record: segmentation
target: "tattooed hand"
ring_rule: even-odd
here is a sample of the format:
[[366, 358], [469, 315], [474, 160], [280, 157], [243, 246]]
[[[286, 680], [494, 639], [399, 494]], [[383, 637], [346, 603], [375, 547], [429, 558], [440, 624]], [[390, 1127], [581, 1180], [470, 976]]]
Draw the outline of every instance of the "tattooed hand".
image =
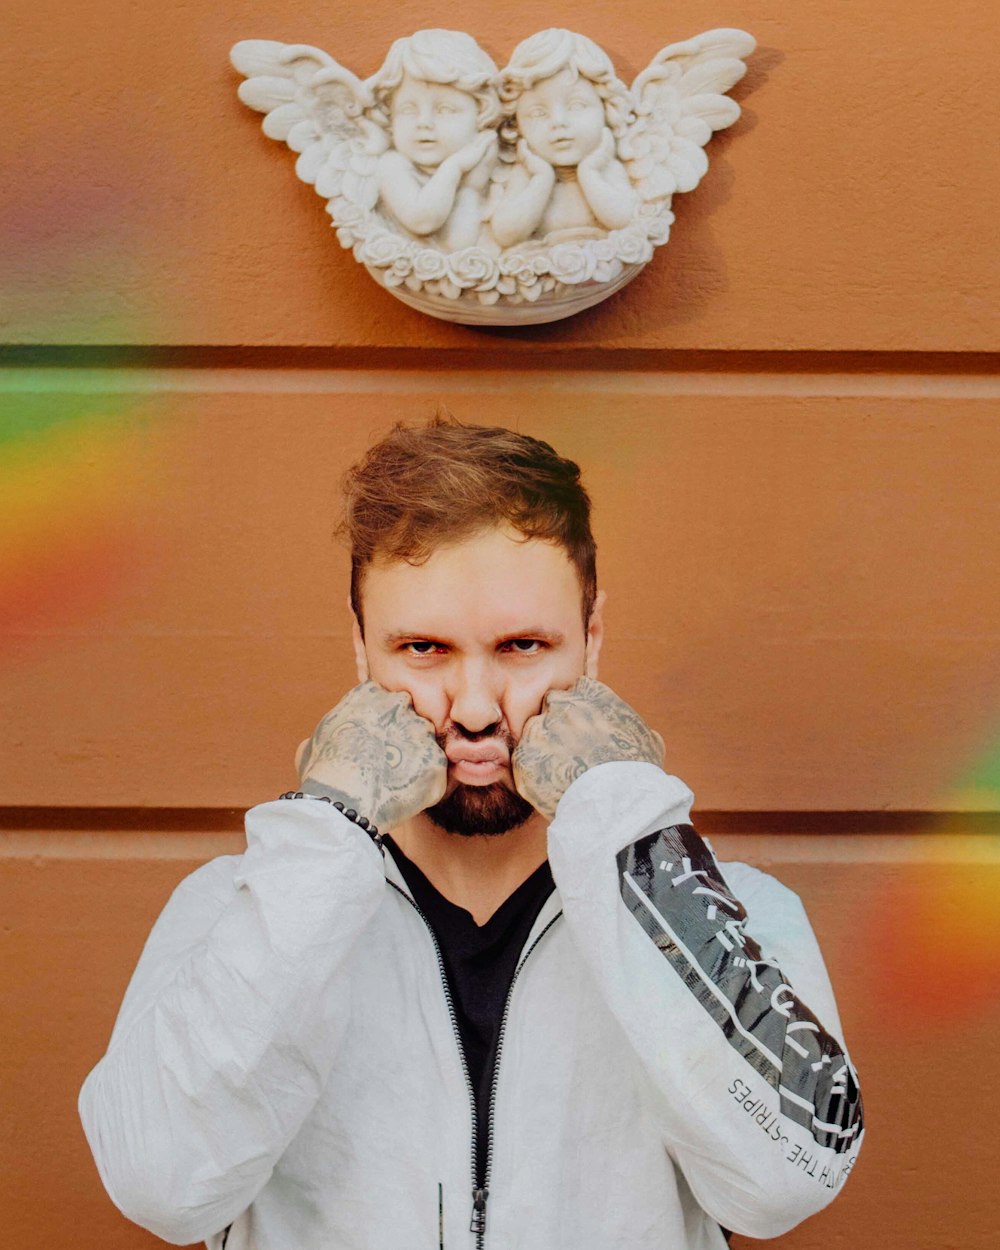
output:
[[436, 742], [433, 726], [413, 710], [409, 694], [402, 692], [391, 693], [369, 680], [351, 690], [321, 721], [310, 739], [301, 747], [297, 757], [303, 791], [342, 801], [384, 832], [442, 799], [447, 785], [447, 759]]
[[593, 678], [581, 677], [569, 691], [553, 690], [546, 695], [541, 713], [528, 721], [512, 757], [513, 774], [517, 791], [539, 811], [551, 819], [562, 795], [572, 782], [586, 770], [601, 763], [616, 761], [646, 761], [662, 766], [664, 749], [661, 737], [647, 728], [637, 713], [606, 686]]

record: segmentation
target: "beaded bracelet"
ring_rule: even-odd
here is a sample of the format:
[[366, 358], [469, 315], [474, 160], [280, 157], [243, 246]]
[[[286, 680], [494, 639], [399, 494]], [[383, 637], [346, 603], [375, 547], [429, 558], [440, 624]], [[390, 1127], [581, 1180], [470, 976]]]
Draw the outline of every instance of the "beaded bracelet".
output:
[[367, 832], [381, 848], [381, 836], [377, 827], [365, 817], [360, 815], [352, 808], [347, 808], [342, 801], [332, 799], [327, 796], [311, 794], [301, 791], [288, 791], [278, 797], [282, 800], [305, 799], [312, 799], [331, 804], [349, 820], [356, 824]]

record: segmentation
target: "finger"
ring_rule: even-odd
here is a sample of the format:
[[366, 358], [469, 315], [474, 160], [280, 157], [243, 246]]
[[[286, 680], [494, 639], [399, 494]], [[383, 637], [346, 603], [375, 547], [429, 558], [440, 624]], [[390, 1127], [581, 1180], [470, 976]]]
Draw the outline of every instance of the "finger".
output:
[[295, 752], [294, 763], [296, 773], [301, 779], [306, 758], [306, 753], [312, 742], [312, 738], [305, 738], [299, 745]]
[[562, 688], [554, 688], [547, 691], [542, 702], [542, 713], [567, 701], [572, 698], [575, 686], [568, 689]]
[[448, 759], [441, 750], [436, 770], [437, 782], [434, 792], [434, 797], [432, 801], [432, 805], [444, 798], [448, 787]]
[[[523, 771], [522, 764], [523, 757], [520, 750], [520, 742], [512, 754], [511, 759], [511, 769], [515, 790], [524, 797], [529, 797], [526, 793], [526, 788], [528, 784], [528, 779]], [[525, 740], [522, 735], [522, 742]]]
[[553, 702], [560, 702], [580, 698], [592, 698], [596, 695], [610, 693], [609, 688], [594, 678], [582, 674], [570, 688], [550, 691], [549, 694], [555, 696]]
[[369, 677], [351, 689], [341, 702], [343, 704], [359, 702], [363, 704], [377, 697], [382, 688]]
[[544, 731], [543, 721], [545, 712], [539, 711], [525, 722], [514, 750], [512, 758], [537, 734]]
[[376, 699], [397, 703], [401, 705], [412, 704], [412, 697], [409, 691], [402, 689], [389, 689], [369, 679], [356, 689]]
[[577, 692], [583, 695], [601, 693], [611, 693], [610, 688], [595, 678], [583, 674], [577, 681], [575, 688]]
[[448, 763], [448, 759], [438, 740], [438, 733], [435, 725], [427, 718], [415, 714], [418, 718], [424, 728], [429, 738], [433, 739], [435, 750], [435, 761], [438, 766], [442, 766], [447, 770]]
[[543, 712], [552, 711], [579, 700], [583, 692], [580, 687], [580, 679], [569, 688], [553, 688], [546, 692], [543, 702]]

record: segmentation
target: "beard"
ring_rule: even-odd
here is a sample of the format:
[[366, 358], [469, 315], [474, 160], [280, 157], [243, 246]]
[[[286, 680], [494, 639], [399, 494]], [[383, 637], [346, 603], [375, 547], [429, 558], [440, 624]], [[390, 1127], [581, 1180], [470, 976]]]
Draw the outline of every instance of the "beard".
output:
[[501, 782], [483, 786], [468, 785], [460, 783], [440, 802], [425, 810], [425, 814], [440, 828], [463, 837], [502, 835], [524, 823], [535, 813], [535, 809], [520, 795]]
[[[445, 831], [464, 837], [502, 835], [523, 824], [535, 813], [535, 809], [520, 795], [505, 783], [500, 781], [481, 786], [459, 783], [439, 802], [424, 811], [432, 822]], [[505, 723], [499, 723], [475, 734], [465, 733], [452, 726], [449, 730], [436, 736], [437, 743], [444, 751], [450, 741], [475, 742], [484, 738], [499, 739], [505, 745], [509, 758], [517, 745]]]

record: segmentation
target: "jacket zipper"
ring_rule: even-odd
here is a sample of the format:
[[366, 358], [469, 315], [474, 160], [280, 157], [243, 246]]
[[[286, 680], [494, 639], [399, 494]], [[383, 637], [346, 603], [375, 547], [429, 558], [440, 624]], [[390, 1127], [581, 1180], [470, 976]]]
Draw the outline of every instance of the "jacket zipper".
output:
[[[529, 957], [552, 926], [562, 915], [561, 910], [549, 921], [524, 953], [515, 969], [505, 1000], [497, 1042], [487, 1113], [487, 1136], [486, 1159], [482, 1189], [474, 1189], [473, 1219], [470, 1229], [476, 1233], [476, 1250], [484, 1250], [486, 1223], [486, 1203], [488, 1196], [493, 1154], [494, 1113], [502, 1051], [514, 986]], [[473, 1141], [473, 1153], [475, 1153], [475, 1135]]]
[[476, 1159], [478, 1116], [475, 1094], [459, 1029], [441, 950], [432, 926], [414, 899], [394, 882], [387, 879], [387, 883], [411, 905], [424, 923], [432, 940], [453, 1033], [457, 1045], [470, 1102], [472, 1126], [471, 1157], [471, 1186], [473, 1201], [470, 1231], [476, 1233], [476, 1250], [483, 1250], [486, 1227], [486, 1210], [493, 1151], [493, 1114], [495, 1105], [499, 1067], [513, 989], [520, 973], [531, 954], [548, 931], [563, 913], [559, 912], [549, 921], [524, 953], [515, 969], [505, 1000], [498, 1037], [487, 1114], [487, 1147], [483, 1186], [479, 1187], [476, 1172]]
[[[453, 1033], [457, 1046], [465, 1079], [471, 1109], [472, 1123], [471, 1182], [474, 1204], [473, 1220], [476, 1220], [476, 1203], [483, 1192], [477, 1188], [477, 1180], [475, 1164], [478, 1121], [475, 1093], [458, 1025], [453, 1001], [439, 944], [430, 922], [417, 904], [406, 892], [393, 882], [387, 879], [387, 883], [401, 895], [414, 909], [423, 921], [432, 940], [438, 965], [439, 974], [444, 993]], [[483, 1221], [485, 1222], [485, 1193], [482, 1200]], [[481, 1244], [477, 1240], [477, 1250]]]

